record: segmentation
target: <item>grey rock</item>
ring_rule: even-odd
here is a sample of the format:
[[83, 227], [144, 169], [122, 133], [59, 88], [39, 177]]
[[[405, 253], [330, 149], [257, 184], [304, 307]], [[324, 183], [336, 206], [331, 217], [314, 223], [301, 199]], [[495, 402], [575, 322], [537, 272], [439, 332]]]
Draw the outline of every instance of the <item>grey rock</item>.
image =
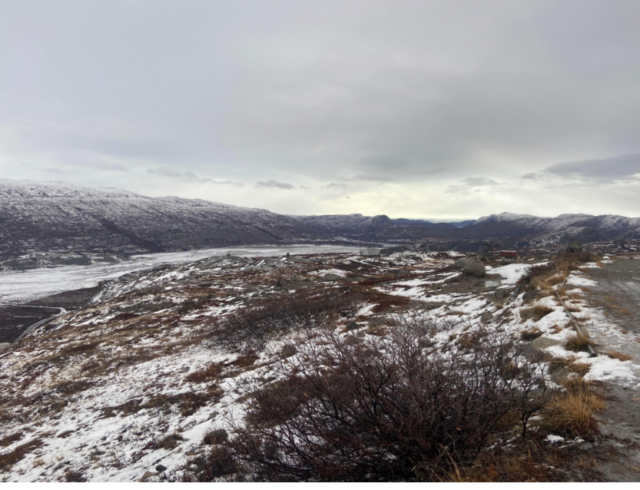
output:
[[160, 464], [156, 466], [155, 469], [158, 473], [161, 473], [167, 470], [167, 467], [164, 466]]
[[508, 296], [508, 292], [506, 288], [498, 288], [500, 289], [496, 289], [494, 293], [494, 297], [499, 300], [502, 299], [506, 298]]
[[482, 263], [474, 261], [468, 261], [461, 270], [467, 275], [470, 275], [476, 277], [484, 277], [486, 274], [486, 268]]
[[295, 346], [290, 344], [285, 344], [282, 348], [280, 354], [282, 358], [287, 358], [292, 356], [296, 354], [297, 350]]
[[336, 274], [329, 273], [324, 275], [323, 279], [327, 281], [337, 281], [341, 279], [341, 276], [340, 276]]
[[533, 289], [526, 291], [524, 295], [523, 296], [523, 301], [526, 303], [533, 301], [538, 295], [538, 291]]
[[347, 322], [345, 328], [347, 331], [351, 331], [359, 329], [361, 326], [357, 323], [354, 321], [352, 320]]

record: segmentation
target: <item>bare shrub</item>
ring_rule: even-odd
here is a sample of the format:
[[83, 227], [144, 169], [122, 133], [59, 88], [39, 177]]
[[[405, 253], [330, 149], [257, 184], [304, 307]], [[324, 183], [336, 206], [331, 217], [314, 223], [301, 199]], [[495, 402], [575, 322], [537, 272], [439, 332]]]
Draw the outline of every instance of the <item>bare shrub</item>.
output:
[[566, 277], [569, 273], [569, 272], [577, 269], [581, 264], [591, 262], [596, 262], [600, 260], [599, 256], [590, 252], [584, 251], [586, 252], [561, 252], [555, 257], [554, 262], [558, 268], [562, 271]]
[[351, 292], [332, 289], [319, 292], [302, 291], [292, 295], [284, 295], [270, 299], [253, 307], [245, 309], [214, 323], [212, 331], [210, 344], [235, 349], [249, 349], [262, 350], [269, 338], [277, 337], [293, 330], [306, 330], [331, 321], [339, 317], [355, 313], [359, 302], [359, 296]]
[[554, 263], [550, 263], [536, 266], [534, 266], [528, 269], [527, 273], [518, 280], [517, 285], [521, 285], [526, 286], [531, 284], [535, 286], [540, 284], [542, 280], [543, 281], [556, 273], [557, 271]]
[[216, 445], [223, 444], [228, 438], [228, 432], [224, 429], [219, 429], [207, 432], [203, 438], [203, 444], [208, 445]]
[[424, 325], [419, 330], [402, 324], [391, 331], [386, 342], [374, 336], [353, 345], [330, 329], [323, 334], [322, 343], [309, 343], [300, 348], [298, 357], [304, 361], [292, 367], [282, 362], [279, 368], [279, 381], [256, 391], [254, 385], [245, 388], [252, 396], [244, 426], [231, 423], [236, 436], [226, 446], [238, 466], [258, 480], [273, 481], [337, 480], [358, 481], [427, 480], [438, 478], [454, 465], [470, 464], [481, 449], [487, 446], [493, 433], [513, 430], [512, 421], [519, 423], [525, 433], [529, 417], [546, 403], [546, 391], [541, 367], [526, 357], [524, 347], [518, 346], [508, 337], [491, 335], [481, 329], [467, 334], [474, 339], [465, 343], [465, 349], [452, 355], [422, 348], [422, 341], [438, 326]]

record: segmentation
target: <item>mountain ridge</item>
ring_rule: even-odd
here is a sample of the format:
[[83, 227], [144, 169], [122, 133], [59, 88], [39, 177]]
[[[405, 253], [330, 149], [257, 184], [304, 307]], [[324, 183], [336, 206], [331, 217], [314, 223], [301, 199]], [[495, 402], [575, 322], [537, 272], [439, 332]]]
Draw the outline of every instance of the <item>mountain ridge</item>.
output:
[[0, 258], [33, 252], [69, 251], [118, 253], [126, 255], [239, 245], [345, 240], [391, 243], [428, 240], [466, 241], [497, 241], [506, 245], [523, 244], [552, 246], [575, 239], [585, 242], [640, 238], [640, 219], [614, 215], [561, 214], [554, 218], [512, 213], [493, 214], [463, 223], [447, 223], [403, 218], [393, 219], [386, 215], [366, 216], [361, 214], [296, 216], [279, 214], [264, 209], [243, 207], [199, 199], [190, 199], [172, 196], [162, 197], [149, 197], [116, 188], [91, 188], [63, 182], [16, 181], [0, 178]]

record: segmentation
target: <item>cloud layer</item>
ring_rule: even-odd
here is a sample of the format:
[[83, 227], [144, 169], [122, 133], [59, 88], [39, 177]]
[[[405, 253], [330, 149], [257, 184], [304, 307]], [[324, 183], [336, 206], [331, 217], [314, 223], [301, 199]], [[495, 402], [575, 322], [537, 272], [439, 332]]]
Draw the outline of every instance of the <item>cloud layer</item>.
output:
[[240, 3], [218, 0], [99, 0], [91, 3], [80, 0], [0, 0], [0, 170], [2, 177], [69, 180], [81, 184], [120, 187], [150, 195], [176, 194], [290, 213], [376, 213], [419, 218], [464, 218], [505, 211], [552, 215], [567, 212], [638, 214], [640, 157], [640, 4], [632, 1], [473, 0], [422, 2], [407, 0], [246, 0]]

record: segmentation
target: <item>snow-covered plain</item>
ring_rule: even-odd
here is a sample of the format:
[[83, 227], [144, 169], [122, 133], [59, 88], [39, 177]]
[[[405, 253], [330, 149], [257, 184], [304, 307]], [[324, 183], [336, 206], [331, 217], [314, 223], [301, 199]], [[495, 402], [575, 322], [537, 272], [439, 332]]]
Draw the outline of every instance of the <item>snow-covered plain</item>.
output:
[[276, 257], [288, 254], [295, 255], [334, 253], [354, 253], [358, 248], [345, 245], [294, 245], [290, 246], [274, 246], [219, 248], [167, 253], [136, 255], [128, 261], [116, 264], [88, 266], [67, 266], [50, 269], [37, 269], [19, 272], [0, 272], [0, 304], [13, 304], [25, 302], [61, 292], [97, 286], [100, 282], [114, 279], [128, 273], [144, 270], [163, 264], [176, 264], [189, 262], [213, 256], [223, 256], [228, 254], [245, 257]]

